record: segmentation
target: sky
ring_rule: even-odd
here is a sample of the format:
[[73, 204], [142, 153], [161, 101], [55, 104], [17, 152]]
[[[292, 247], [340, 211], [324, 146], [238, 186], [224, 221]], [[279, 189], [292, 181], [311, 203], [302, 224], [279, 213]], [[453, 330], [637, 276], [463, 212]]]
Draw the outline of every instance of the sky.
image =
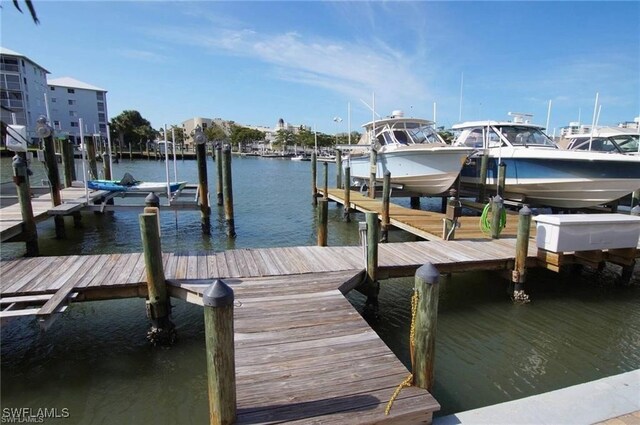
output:
[[292, 125], [307, 125], [329, 134], [357, 130], [373, 118], [372, 106], [378, 116], [387, 116], [394, 110], [403, 110], [406, 116], [435, 119], [438, 126], [449, 127], [457, 122], [483, 119], [506, 120], [508, 112], [532, 113], [534, 124], [546, 125], [550, 102], [549, 133], [576, 120], [591, 125], [598, 93], [599, 125], [613, 125], [640, 116], [640, 2], [504, 1], [485, 2], [447, 1], [181, 1], [34, 1], [40, 24], [33, 24], [23, 0], [18, 1], [25, 13], [21, 15], [9, 0], [0, 1], [0, 45], [29, 57], [50, 72], [49, 78], [70, 77], [106, 89], [110, 118], [126, 110], [138, 110], [156, 129], [195, 117], [220, 118], [243, 124], [274, 127], [280, 117]]

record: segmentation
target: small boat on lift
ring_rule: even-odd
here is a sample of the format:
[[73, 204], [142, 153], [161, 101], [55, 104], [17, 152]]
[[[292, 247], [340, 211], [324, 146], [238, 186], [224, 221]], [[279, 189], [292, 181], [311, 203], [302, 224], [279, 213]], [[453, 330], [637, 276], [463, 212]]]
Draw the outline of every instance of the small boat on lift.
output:
[[340, 150], [350, 151], [342, 167], [350, 166], [350, 173], [354, 184], [362, 186], [368, 184], [371, 170], [370, 161], [370, 152], [372, 148], [377, 151], [376, 180], [382, 182], [385, 172], [390, 172], [392, 184], [400, 186], [404, 190], [428, 196], [444, 194], [450, 188], [458, 177], [462, 167], [469, 155], [476, 150], [472, 147], [454, 147], [445, 143], [433, 128], [434, 122], [424, 119], [404, 117], [403, 111], [393, 111], [391, 116], [364, 124], [365, 131], [357, 145], [339, 145]]
[[529, 123], [531, 115], [510, 113], [514, 117], [514, 121], [481, 121], [461, 123], [451, 127], [457, 134], [454, 142], [455, 146], [474, 148], [478, 150], [463, 168], [461, 174], [461, 188], [477, 188], [480, 182], [481, 157], [487, 154], [488, 160], [486, 185], [497, 186], [499, 164], [505, 164], [505, 177], [504, 198], [533, 205], [562, 208], [581, 208], [602, 205], [618, 199], [640, 188], [640, 156], [623, 155], [583, 150], [567, 150], [559, 148], [543, 131], [543, 127]]
[[[123, 179], [119, 180], [89, 180], [87, 183], [87, 188], [95, 190], [104, 190], [114, 192], [167, 192], [167, 182], [145, 182], [135, 180], [129, 173], [125, 173]], [[169, 182], [169, 189], [172, 194], [183, 189], [187, 184], [186, 180], [181, 182]]]

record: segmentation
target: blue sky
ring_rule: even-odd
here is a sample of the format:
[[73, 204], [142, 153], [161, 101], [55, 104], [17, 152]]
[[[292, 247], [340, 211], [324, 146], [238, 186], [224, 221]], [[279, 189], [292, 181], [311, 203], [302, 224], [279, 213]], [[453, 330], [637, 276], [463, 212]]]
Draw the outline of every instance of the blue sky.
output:
[[[615, 124], [640, 116], [640, 2], [407, 2], [341, 2], [299, 1], [280, 2], [148, 1], [35, 1], [41, 25], [35, 26], [28, 15], [17, 12], [9, 0], [2, 1], [0, 39], [1, 46], [20, 52], [49, 70], [52, 78], [68, 76], [108, 90], [109, 116], [135, 108], [157, 128], [165, 124], [176, 124], [195, 116], [229, 119], [244, 124], [274, 126], [280, 117], [293, 124], [307, 124], [327, 133], [347, 130], [347, 104], [351, 104], [351, 130], [356, 130], [373, 115], [361, 101], [371, 104], [375, 92], [376, 112], [383, 116], [398, 108], [407, 115], [432, 119], [435, 101], [438, 125], [450, 126], [459, 120], [461, 78], [463, 74], [462, 120], [506, 119], [509, 111], [533, 113], [536, 124], [546, 124], [548, 101], [552, 100], [550, 131], [576, 120], [591, 124], [596, 93], [600, 93], [600, 124]], [[332, 120], [339, 115], [341, 124]]]

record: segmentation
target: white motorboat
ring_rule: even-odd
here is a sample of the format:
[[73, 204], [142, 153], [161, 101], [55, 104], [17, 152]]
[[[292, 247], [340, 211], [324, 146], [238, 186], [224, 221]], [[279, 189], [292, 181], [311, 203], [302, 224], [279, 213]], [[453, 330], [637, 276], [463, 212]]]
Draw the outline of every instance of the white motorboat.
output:
[[620, 153], [630, 155], [640, 155], [640, 135], [637, 129], [618, 127], [601, 127], [592, 132], [567, 135], [564, 139], [559, 142], [559, 145], [570, 150], [583, 150], [613, 153]]
[[453, 145], [477, 148], [479, 151], [472, 156], [461, 172], [462, 187], [477, 187], [480, 181], [480, 159], [484, 152], [488, 156], [487, 185], [497, 185], [498, 164], [505, 163], [505, 179], [504, 198], [536, 205], [563, 208], [578, 208], [596, 206], [616, 200], [640, 188], [640, 157], [589, 151], [570, 151], [561, 149], [542, 131], [541, 127], [525, 121], [517, 115], [514, 122], [484, 121], [468, 122], [452, 126], [458, 134]]
[[376, 180], [381, 181], [388, 170], [392, 184], [399, 185], [405, 190], [425, 195], [439, 195], [445, 193], [453, 184], [457, 178], [463, 165], [474, 149], [466, 147], [453, 147], [445, 143], [433, 128], [433, 121], [415, 118], [406, 118], [401, 111], [394, 111], [389, 117], [364, 124], [365, 131], [357, 145], [343, 145], [339, 147], [350, 152], [342, 167], [350, 166], [350, 174], [354, 183], [359, 186], [368, 184], [371, 170], [370, 161], [370, 151], [372, 147], [377, 151]]

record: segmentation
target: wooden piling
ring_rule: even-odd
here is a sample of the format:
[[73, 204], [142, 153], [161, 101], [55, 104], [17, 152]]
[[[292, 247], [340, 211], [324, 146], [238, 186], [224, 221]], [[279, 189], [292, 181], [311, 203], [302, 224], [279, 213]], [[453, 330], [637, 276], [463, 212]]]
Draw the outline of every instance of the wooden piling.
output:
[[[174, 324], [170, 320], [170, 303], [166, 286], [163, 264], [160, 235], [158, 223], [159, 217], [159, 212], [157, 208], [146, 207], [144, 213], [139, 215], [139, 221], [144, 253], [148, 294], [147, 307], [147, 314], [152, 323], [152, 327], [147, 337], [153, 344], [170, 345], [174, 342], [176, 333]], [[154, 210], [156, 212], [148, 212]]]
[[340, 189], [340, 188], [344, 187], [342, 185], [342, 151], [338, 149], [336, 151], [336, 188]]
[[232, 181], [231, 154], [231, 150], [230, 146], [225, 146], [222, 153], [223, 183], [223, 192], [224, 202], [223, 200], [225, 215], [225, 219], [227, 226], [226, 234], [230, 238], [235, 238], [236, 236], [234, 218], [233, 198]]
[[504, 197], [505, 190], [506, 172], [506, 164], [503, 162], [501, 162], [498, 167], [498, 194], [502, 197]]
[[[129, 155], [129, 159], [132, 160], [133, 158], [132, 145], [130, 141], [128, 147]], [[166, 149], [169, 147], [165, 146], [165, 150]]]
[[427, 389], [430, 393], [433, 387], [434, 379], [434, 370], [435, 350], [439, 289], [439, 272], [432, 263], [426, 263], [417, 270], [415, 276], [415, 297], [417, 297], [415, 315], [412, 319], [414, 324], [413, 346], [410, 347], [414, 383], [416, 387]]
[[73, 147], [71, 143], [67, 140], [62, 140], [60, 145], [61, 147], [61, 154], [63, 161], [63, 168], [65, 187], [71, 187], [75, 176], [74, 177], [75, 172], [73, 152]]
[[311, 155], [311, 161], [312, 183], [312, 204], [317, 207], [317, 195], [318, 197], [317, 190], [317, 155], [315, 151], [316, 150], [314, 150]]
[[318, 208], [317, 209], [318, 213], [317, 236], [317, 246], [327, 246], [328, 222], [328, 199], [324, 198], [319, 200]]
[[526, 278], [526, 261], [528, 254], [528, 250], [532, 212], [528, 206], [524, 205], [519, 212], [519, 217], [517, 233], [516, 248], [516, 254], [514, 266], [512, 273], [512, 281], [514, 285], [513, 297], [515, 301], [528, 302], [528, 297], [524, 292], [524, 285]]
[[388, 242], [388, 235], [390, 224], [390, 216], [389, 212], [390, 208], [390, 197], [391, 185], [390, 181], [391, 177], [391, 173], [389, 171], [385, 171], [383, 179], [382, 209], [381, 234], [381, 242], [385, 243]]
[[88, 162], [89, 164], [89, 169], [91, 176], [94, 180], [99, 178], [98, 173], [96, 157], [96, 150], [93, 137], [85, 137], [85, 144]]
[[488, 151], [484, 150], [480, 160], [481, 161], [480, 174], [480, 184], [478, 196], [476, 200], [477, 202], [484, 203], [486, 199], [486, 185], [487, 173], [489, 158]]
[[104, 179], [107, 180], [111, 180], [112, 178], [111, 162], [109, 156], [108, 152], [105, 151], [102, 155], [103, 163], [104, 175]]
[[369, 190], [368, 194], [370, 198], [375, 199], [376, 175], [377, 177], [377, 152], [372, 145], [370, 153], [370, 167], [369, 186]]
[[502, 229], [501, 225], [503, 212], [503, 201], [500, 195], [496, 195], [492, 200], [491, 213], [492, 211], [491, 224], [491, 235], [492, 239], [499, 239], [499, 236]]
[[235, 364], [233, 308], [234, 298], [233, 290], [221, 280], [216, 280], [203, 293], [208, 389], [210, 425], [223, 425], [235, 423], [237, 415]]
[[210, 234], [211, 230], [210, 221], [210, 215], [209, 196], [207, 171], [206, 152], [206, 143], [198, 143], [196, 149], [196, 153], [199, 184], [198, 183], [199, 202], [201, 217], [201, 226], [203, 234]]
[[443, 239], [446, 240], [453, 240], [455, 237], [455, 230], [458, 218], [461, 214], [461, 207], [456, 195], [457, 195], [457, 191], [453, 188], [451, 191], [451, 196], [447, 199], [446, 208], [446, 216], [444, 220]]
[[327, 162], [323, 162], [323, 195], [324, 199], [328, 199], [328, 164]]
[[351, 222], [350, 213], [350, 168], [348, 165], [345, 169], [345, 174], [344, 197], [344, 210], [343, 215], [346, 222]]
[[[50, 183], [51, 200], [54, 207], [62, 204], [60, 190], [60, 179], [57, 160], [54, 145], [53, 137], [50, 135], [44, 138], [44, 152], [48, 178]], [[54, 222], [56, 238], [61, 239], [65, 237], [66, 233], [64, 225], [64, 216], [60, 215], [54, 215]]]
[[217, 205], [219, 206], [223, 205], [224, 200], [223, 193], [223, 187], [222, 182], [223, 178], [222, 157], [222, 148], [219, 144], [216, 148], [216, 157], [217, 179], [216, 183], [217, 201]]
[[411, 196], [413, 197], [410, 197], [410, 207], [413, 209], [420, 209], [420, 197], [415, 196]]
[[378, 297], [380, 285], [378, 279], [378, 245], [380, 237], [378, 214], [374, 212], [366, 212], [366, 223], [367, 231], [366, 235], [367, 253], [367, 262], [366, 269], [367, 277], [364, 292], [367, 296], [365, 307], [366, 310], [372, 310], [375, 316], [378, 310]]
[[32, 208], [29, 181], [28, 177], [27, 162], [23, 154], [16, 154], [13, 158], [12, 167], [13, 165], [13, 179], [16, 186], [23, 224], [23, 233], [26, 246], [26, 256], [30, 257], [39, 256], [39, 251], [37, 229]]

